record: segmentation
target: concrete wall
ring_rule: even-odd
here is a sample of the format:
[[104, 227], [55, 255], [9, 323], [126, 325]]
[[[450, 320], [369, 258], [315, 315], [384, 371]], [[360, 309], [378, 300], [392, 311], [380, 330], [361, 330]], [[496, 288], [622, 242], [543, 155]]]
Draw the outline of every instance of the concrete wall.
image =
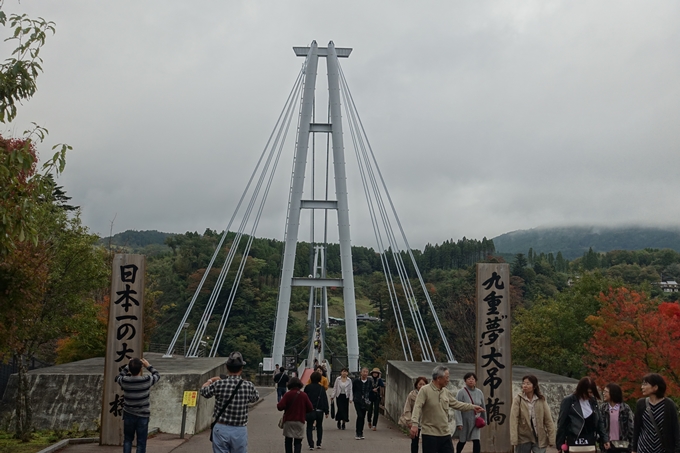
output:
[[[38, 429], [70, 429], [76, 422], [81, 429], [95, 430], [98, 426], [101, 412], [104, 362], [103, 358], [97, 358], [31, 371], [29, 375], [34, 426]], [[206, 358], [186, 359], [182, 357], [163, 359], [160, 354], [146, 353], [145, 357], [161, 373], [161, 380], [152, 388], [150, 399], [151, 408], [150, 427], [158, 427], [163, 432], [179, 434], [181, 427], [183, 391], [197, 391], [208, 378], [227, 373], [223, 358], [210, 359]], [[196, 407], [188, 407], [185, 433], [192, 434], [210, 427], [215, 398], [207, 399], [199, 396]], [[12, 375], [0, 405], [0, 417], [11, 416], [14, 412], [14, 404], [17, 386], [17, 375]]]
[[[475, 364], [428, 363], [397, 361], [388, 361], [386, 375], [385, 404], [386, 416], [395, 422], [399, 419], [409, 392], [414, 389], [415, 380], [419, 376], [427, 377], [431, 381], [433, 368], [439, 365], [449, 366], [450, 378], [449, 388], [455, 395], [464, 385], [463, 376], [468, 372], [475, 372]], [[560, 403], [565, 397], [573, 392], [577, 384], [577, 380], [557, 375], [528, 367], [513, 366], [513, 396], [521, 391], [521, 380], [523, 376], [531, 374], [537, 376], [540, 388], [550, 406], [553, 419], [556, 423], [559, 412]], [[453, 433], [454, 431], [453, 410], [449, 412], [449, 420]], [[510, 412], [509, 406], [506, 411], [507, 416]]]

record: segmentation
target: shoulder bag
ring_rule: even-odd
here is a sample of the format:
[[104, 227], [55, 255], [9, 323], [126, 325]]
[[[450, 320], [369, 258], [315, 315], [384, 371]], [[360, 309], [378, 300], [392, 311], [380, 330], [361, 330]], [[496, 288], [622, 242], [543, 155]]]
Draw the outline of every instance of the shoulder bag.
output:
[[213, 442], [213, 429], [219, 419], [224, 413], [226, 409], [231, 402], [239, 388], [243, 382], [242, 378], [237, 384], [226, 403], [221, 409], [215, 419], [211, 424], [210, 437], [210, 441]]
[[[475, 414], [475, 427], [479, 429], [480, 429], [486, 426], [486, 422], [483, 417], [482, 418], [479, 414]], [[469, 391], [467, 387], [464, 387], [469, 396], [471, 403], [471, 404], [475, 404], [470, 392]]]

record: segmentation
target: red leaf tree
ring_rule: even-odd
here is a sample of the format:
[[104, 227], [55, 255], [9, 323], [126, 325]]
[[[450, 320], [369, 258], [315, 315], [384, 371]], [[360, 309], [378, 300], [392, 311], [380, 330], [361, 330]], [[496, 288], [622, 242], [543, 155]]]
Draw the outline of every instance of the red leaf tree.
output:
[[625, 398], [641, 397], [640, 382], [643, 375], [651, 372], [658, 373], [664, 377], [668, 386], [667, 393], [680, 396], [680, 306], [676, 303], [660, 303], [654, 299], [649, 299], [646, 294], [621, 287], [600, 295], [601, 308], [596, 316], [589, 317], [587, 321], [594, 329], [594, 334], [591, 340], [586, 346], [588, 353], [587, 362], [598, 384], [603, 386], [610, 382], [616, 382], [623, 388]]

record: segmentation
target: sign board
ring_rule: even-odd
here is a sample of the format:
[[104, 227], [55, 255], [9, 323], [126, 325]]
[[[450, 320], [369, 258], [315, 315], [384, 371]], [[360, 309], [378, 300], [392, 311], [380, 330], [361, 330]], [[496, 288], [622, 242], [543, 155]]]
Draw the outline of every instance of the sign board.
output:
[[263, 358], [263, 371], [275, 371], [275, 365], [272, 358], [265, 358], [267, 357]]
[[477, 387], [481, 389], [484, 395], [488, 426], [481, 430], [481, 451], [485, 453], [511, 453], [513, 448], [510, 444], [510, 413], [512, 401], [512, 381], [510, 303], [509, 296], [510, 290], [509, 265], [505, 263], [477, 263], [476, 291], [477, 297], [476, 356], [476, 373], [478, 377]]
[[128, 364], [129, 360], [134, 357], [141, 358], [143, 353], [143, 305], [145, 266], [145, 255], [125, 254], [116, 254], [113, 259], [112, 279], [105, 361], [100, 440], [100, 445], [123, 445], [123, 391], [114, 380], [122, 367]]
[[189, 407], [194, 407], [196, 406], [197, 398], [197, 391], [184, 391], [183, 396], [183, 400], [182, 404]]

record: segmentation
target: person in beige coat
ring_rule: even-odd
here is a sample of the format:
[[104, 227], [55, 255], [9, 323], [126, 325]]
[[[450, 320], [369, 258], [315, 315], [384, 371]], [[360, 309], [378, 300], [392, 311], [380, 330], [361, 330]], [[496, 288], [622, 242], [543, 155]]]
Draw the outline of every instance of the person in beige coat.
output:
[[515, 446], [515, 453], [545, 453], [547, 446], [555, 447], [555, 427], [548, 404], [540, 391], [537, 378], [531, 374], [522, 378], [522, 391], [513, 400], [510, 418], [510, 427], [511, 445]]
[[[410, 430], [412, 424], [411, 417], [417, 396], [420, 389], [424, 386], [428, 384], [428, 378], [419, 375], [414, 384], [415, 390], [411, 391], [408, 396], [404, 406], [403, 412], [399, 420], [400, 425]], [[412, 440], [411, 447], [411, 453], [418, 453], [418, 448], [420, 433], [420, 429]]]

